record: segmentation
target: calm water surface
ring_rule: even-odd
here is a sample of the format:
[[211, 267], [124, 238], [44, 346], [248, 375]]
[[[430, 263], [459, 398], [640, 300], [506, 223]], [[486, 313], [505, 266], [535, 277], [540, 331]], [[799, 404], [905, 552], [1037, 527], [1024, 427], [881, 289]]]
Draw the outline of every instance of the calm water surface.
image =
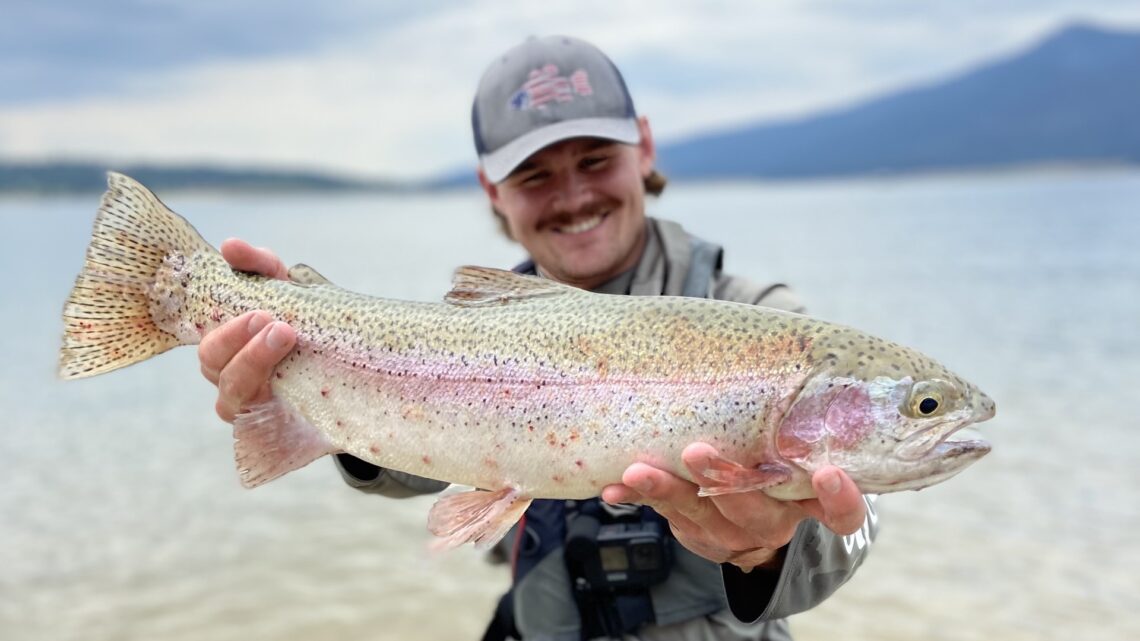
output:
[[[1140, 639], [1140, 473], [1135, 381], [1140, 380], [1140, 219], [1140, 173], [1099, 173], [755, 185], [676, 186], [651, 209], [727, 246], [727, 269], [759, 279], [789, 282], [806, 298], [812, 313], [919, 347], [976, 382], [998, 401], [998, 417], [982, 428], [996, 447], [990, 456], [952, 481], [928, 490], [882, 498], [883, 533], [857, 577], [824, 605], [792, 620], [799, 639]], [[240, 489], [233, 469], [230, 430], [214, 416], [212, 388], [199, 376], [193, 349], [180, 349], [110, 376], [65, 384], [54, 380], [62, 303], [81, 262], [97, 198], [0, 201], [0, 301], [0, 402], [5, 409], [0, 446], [0, 640], [171, 640], [477, 638], [507, 575], [468, 549], [441, 556], [427, 553], [424, 523], [431, 498], [393, 501], [349, 491], [325, 460], [253, 492]], [[343, 286], [384, 296], [424, 300], [440, 298], [457, 264], [511, 265], [522, 254], [498, 235], [478, 193], [410, 197], [165, 195], [214, 244], [231, 235], [276, 248], [287, 262], [306, 261]]]

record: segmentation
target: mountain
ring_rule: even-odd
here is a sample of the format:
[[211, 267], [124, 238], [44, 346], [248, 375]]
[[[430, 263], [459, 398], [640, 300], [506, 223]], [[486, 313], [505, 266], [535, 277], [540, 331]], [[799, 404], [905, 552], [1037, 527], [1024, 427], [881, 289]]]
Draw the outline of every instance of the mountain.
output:
[[753, 124], [658, 146], [659, 163], [666, 176], [683, 179], [734, 178], [788, 178], [920, 171], [973, 169], [1036, 164], [1140, 163], [1140, 33], [1119, 32], [1079, 23], [1058, 31], [1024, 53], [974, 69], [950, 80], [873, 99], [854, 106], [782, 122]]

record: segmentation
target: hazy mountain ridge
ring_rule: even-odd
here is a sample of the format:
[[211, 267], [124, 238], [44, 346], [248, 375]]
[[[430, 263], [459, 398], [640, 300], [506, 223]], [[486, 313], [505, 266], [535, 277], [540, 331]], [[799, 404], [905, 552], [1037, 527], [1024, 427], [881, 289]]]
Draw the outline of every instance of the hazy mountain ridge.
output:
[[660, 146], [659, 153], [662, 169], [673, 178], [771, 177], [777, 178], [964, 169], [1041, 164], [1140, 163], [1140, 53], [1140, 34], [1111, 31], [1087, 25], [1074, 25], [1057, 32], [1026, 52], [975, 69], [949, 80], [867, 101], [852, 107], [787, 122], [747, 126]]

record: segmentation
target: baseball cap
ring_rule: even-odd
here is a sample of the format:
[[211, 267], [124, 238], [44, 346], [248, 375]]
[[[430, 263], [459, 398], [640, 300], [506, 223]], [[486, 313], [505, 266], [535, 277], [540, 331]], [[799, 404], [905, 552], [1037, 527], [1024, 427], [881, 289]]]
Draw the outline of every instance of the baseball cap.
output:
[[576, 137], [598, 137], [629, 144], [638, 143], [640, 136], [634, 105], [619, 70], [598, 48], [582, 40], [566, 36], [530, 37], [503, 54], [490, 65], [480, 80], [472, 110], [472, 125], [476, 149], [485, 174], [491, 182], [498, 183], [532, 154], [553, 143]]

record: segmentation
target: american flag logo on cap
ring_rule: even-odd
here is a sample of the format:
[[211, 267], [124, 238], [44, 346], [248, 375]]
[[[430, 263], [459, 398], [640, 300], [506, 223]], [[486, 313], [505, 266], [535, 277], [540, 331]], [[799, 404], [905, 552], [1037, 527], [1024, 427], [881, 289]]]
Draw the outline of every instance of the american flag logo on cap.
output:
[[545, 109], [547, 104], [553, 102], [563, 103], [573, 101], [576, 96], [588, 97], [593, 94], [587, 72], [581, 68], [566, 76], [559, 75], [558, 67], [552, 63], [529, 72], [527, 81], [509, 97], [508, 103], [511, 109], [518, 111], [533, 109]]

